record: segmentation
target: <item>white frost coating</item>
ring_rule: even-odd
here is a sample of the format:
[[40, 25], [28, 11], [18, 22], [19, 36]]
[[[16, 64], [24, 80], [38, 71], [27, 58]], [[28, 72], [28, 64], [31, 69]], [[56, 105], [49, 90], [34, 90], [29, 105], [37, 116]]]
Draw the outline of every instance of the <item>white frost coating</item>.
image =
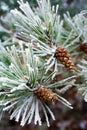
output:
[[39, 110], [38, 101], [36, 99], [36, 103], [35, 114], [35, 118], [34, 123], [37, 124], [42, 125], [41, 119], [39, 114]]
[[84, 99], [87, 103], [87, 92], [84, 97]]
[[18, 87], [14, 87], [13, 90], [12, 88], [10, 92], [13, 92], [18, 90], [22, 90], [26, 89], [25, 84], [26, 83], [21, 83], [23, 84], [18, 85]]
[[0, 77], [0, 82], [3, 82], [4, 80], [4, 84], [8, 79], [7, 77]]

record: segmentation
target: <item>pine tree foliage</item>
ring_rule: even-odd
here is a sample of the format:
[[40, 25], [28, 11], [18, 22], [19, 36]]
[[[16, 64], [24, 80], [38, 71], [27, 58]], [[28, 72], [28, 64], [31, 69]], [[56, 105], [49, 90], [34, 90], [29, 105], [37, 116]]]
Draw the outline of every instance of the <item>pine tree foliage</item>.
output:
[[[51, 7], [50, 0], [40, 0], [42, 1], [37, 0], [38, 6], [35, 10], [31, 9], [31, 8], [28, 2], [24, 3], [23, 0], [18, 1], [20, 10], [16, 9], [11, 11], [11, 17], [13, 18], [12, 25], [15, 25], [16, 29], [11, 36], [11, 41], [12, 43], [9, 47], [9, 40], [5, 42], [5, 44], [1, 43], [0, 48], [0, 107], [0, 111], [9, 111], [10, 115], [10, 119], [14, 119], [21, 122], [19, 123], [23, 126], [32, 122], [32, 121], [36, 124], [42, 125], [41, 115], [40, 113], [42, 109], [46, 119], [46, 121], [48, 126], [50, 126], [49, 119], [48, 115], [50, 115], [54, 121], [55, 117], [52, 111], [48, 104], [55, 105], [58, 100], [59, 101], [70, 108], [73, 108], [67, 100], [60, 95], [73, 86], [77, 86], [79, 90], [82, 90], [86, 102], [87, 100], [87, 92], [86, 88], [87, 84], [87, 62], [86, 58], [87, 42], [87, 19], [86, 17], [87, 11], [83, 11], [71, 18], [69, 13], [65, 14], [62, 20], [58, 11], [59, 5]], [[84, 45], [84, 49], [80, 48]], [[81, 85], [79, 84], [82, 80]], [[14, 38], [16, 40], [13, 42]]]
[[71, 35], [73, 34], [73, 37], [77, 37], [76, 41], [77, 39], [77, 41], [74, 42], [83, 42], [83, 43], [87, 41], [86, 37], [87, 35], [87, 29], [86, 31], [87, 25], [87, 20], [86, 16], [87, 12], [86, 11], [82, 11], [81, 13], [76, 15], [72, 18], [71, 18], [69, 13], [65, 14], [64, 13], [65, 24], [65, 28], [69, 29], [67, 30], [72, 30], [72, 34]]
[[[41, 105], [46, 118], [47, 124], [49, 127], [49, 121], [48, 119], [46, 109], [54, 120], [55, 119], [53, 114], [49, 107], [46, 103], [46, 100], [49, 104], [51, 100], [52, 100], [52, 103], [53, 101], [58, 100], [65, 104], [69, 107], [72, 108], [69, 102], [62, 97], [55, 93], [52, 93], [52, 92], [48, 90], [53, 88], [51, 87], [55, 87], [54, 88], [58, 86], [58, 84], [62, 84], [59, 82], [56, 82], [56, 84], [45, 84], [46, 80], [46, 75], [44, 78], [44, 75], [40, 74], [40, 71], [44, 71], [40, 69], [42, 69], [42, 64], [38, 57], [35, 55], [33, 53], [32, 47], [30, 46], [24, 50], [22, 45], [21, 44], [19, 49], [18, 49], [13, 45], [10, 50], [8, 47], [4, 50], [4, 54], [3, 51], [3, 46], [1, 49], [1, 56], [9, 60], [9, 65], [6, 65], [2, 60], [0, 63], [0, 76], [1, 74], [0, 81], [0, 90], [4, 90], [0, 92], [0, 103], [1, 107], [3, 104], [3, 111], [10, 111], [11, 117], [10, 115], [10, 119], [16, 118], [15, 119], [16, 121], [20, 121], [18, 120], [21, 119], [21, 124], [22, 126], [25, 125], [26, 121], [28, 123], [30, 123], [32, 120], [34, 116], [34, 123], [37, 124], [41, 125], [41, 119], [39, 113], [39, 102]], [[44, 91], [43, 89], [40, 93], [38, 90], [39, 85], [41, 89], [44, 85], [47, 89], [45, 89], [45, 90], [45, 94], [42, 94]], [[70, 77], [69, 80], [71, 80], [75, 77]], [[42, 77], [45, 81], [42, 82]], [[53, 96], [52, 95], [55, 95], [57, 99]], [[65, 80], [64, 82], [63, 84], [65, 84]], [[41, 96], [41, 94], [42, 95], [42, 99]], [[50, 100], [51, 97], [52, 96], [52, 98]]]
[[87, 60], [83, 59], [81, 62], [81, 64], [78, 64], [79, 70], [80, 71], [81, 71], [80, 75], [81, 73], [80, 77], [82, 78], [82, 81], [80, 85], [79, 90], [83, 93], [84, 99], [87, 103]]
[[[63, 71], [64, 65], [59, 62], [61, 61], [54, 57], [56, 49], [61, 46], [65, 48], [69, 52], [71, 56], [76, 56], [80, 54], [81, 53], [77, 53], [78, 48], [79, 50], [79, 45], [82, 41], [83, 43], [87, 40], [86, 39], [87, 32], [85, 28], [87, 25], [87, 21], [85, 16], [83, 15], [87, 13], [86, 12], [78, 14], [71, 19], [69, 13], [66, 15], [64, 15], [64, 20], [62, 20], [61, 21], [60, 16], [58, 13], [58, 5], [55, 7], [51, 7], [50, 2], [51, 1], [38, 1], [38, 4], [39, 6], [35, 12], [31, 9], [28, 3], [23, 3], [23, 1], [20, 1], [19, 3], [21, 11], [21, 12], [17, 10], [18, 9], [12, 11], [12, 13], [16, 21], [16, 25], [19, 29], [19, 34], [22, 38], [26, 37], [24, 38], [28, 40], [34, 39], [37, 44], [37, 48], [35, 45], [35, 54], [37, 54], [37, 55], [45, 58], [46, 59], [46, 63], [45, 65], [47, 69], [46, 68], [46, 73], [50, 70], [52, 69], [52, 73], [54, 70], [55, 74], [54, 73], [53, 77], [57, 74], [55, 73], [61, 73], [61, 68]], [[72, 61], [73, 63], [73, 57], [71, 57]], [[40, 12], [39, 14], [36, 12]], [[26, 9], [27, 7], [27, 11]], [[75, 47], [74, 45], [75, 43]], [[59, 72], [58, 71], [59, 69]]]

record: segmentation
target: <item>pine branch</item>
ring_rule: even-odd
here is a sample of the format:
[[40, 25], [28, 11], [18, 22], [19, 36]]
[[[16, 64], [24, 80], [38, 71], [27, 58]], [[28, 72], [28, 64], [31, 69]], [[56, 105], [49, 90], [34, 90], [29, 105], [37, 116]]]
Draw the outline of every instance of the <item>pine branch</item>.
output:
[[[49, 81], [51, 87], [48, 86], [48, 82], [47, 85], [45, 81], [47, 77], [47, 81], [48, 79], [48, 75], [45, 75], [43, 72], [43, 80], [45, 76], [45, 80], [41, 83], [41, 78], [42, 72], [40, 72], [41, 69], [43, 65], [39, 57], [36, 56], [33, 52], [32, 46], [31, 45], [24, 49], [22, 44], [19, 44], [19, 48], [18, 49], [15, 45], [11, 46], [11, 49], [7, 47], [6, 49], [2, 47], [1, 51], [3, 52], [4, 49], [4, 53], [1, 53], [3, 58], [4, 54], [6, 54], [7, 57], [8, 55], [9, 65], [6, 65], [2, 60], [0, 63], [0, 89], [2, 90], [3, 88], [3, 92], [1, 90], [0, 92], [0, 104], [3, 112], [4, 111], [9, 111], [10, 113], [10, 119], [16, 118], [14, 119], [17, 121], [21, 121], [20, 123], [23, 127], [26, 123], [30, 124], [34, 117], [34, 123], [37, 124], [37, 122], [40, 126], [42, 124], [41, 119], [39, 112], [39, 102], [41, 105], [46, 118], [47, 125], [49, 126], [49, 122], [48, 115], [47, 111], [48, 111], [52, 118], [55, 119], [54, 116], [47, 103], [52, 105], [58, 100], [70, 108], [72, 108], [70, 103], [58, 94], [53, 92], [52, 88], [54, 87], [57, 88], [58, 84], [60, 84], [61, 83], [57, 82], [53, 84], [52, 85]], [[68, 79], [68, 78], [63, 82], [61, 81], [63, 85], [67, 83], [66, 82]], [[73, 81], [72, 80], [74, 77], [69, 78], [70, 81], [69, 84]]]
[[[0, 105], [1, 111], [10, 111], [10, 119], [16, 118], [14, 119], [18, 122], [20, 119], [20, 123], [23, 127], [25, 124], [29, 124], [33, 121], [35, 125], [37, 124], [42, 125], [40, 113], [39, 104], [41, 106], [46, 119], [47, 125], [50, 126], [48, 112], [54, 121], [55, 118], [48, 104], [55, 105], [55, 101], [59, 101], [65, 105], [72, 109], [71, 105], [66, 99], [61, 96], [61, 93], [65, 93], [68, 89], [74, 85], [76, 85], [79, 90], [83, 91], [85, 101], [87, 101], [87, 89], [86, 91], [87, 83], [87, 63], [85, 54], [87, 50], [86, 46], [87, 42], [87, 19], [84, 14], [87, 14], [87, 11], [84, 11], [78, 14], [71, 18], [69, 13], [64, 14], [64, 19], [62, 20], [58, 12], [59, 5], [51, 7], [50, 0], [40, 0], [42, 1], [37, 0], [38, 5], [37, 9], [33, 11], [27, 1], [25, 4], [23, 0], [19, 0], [19, 6], [20, 10], [16, 9], [11, 11], [13, 19], [12, 25], [15, 24], [16, 28], [15, 33], [17, 39], [18, 37], [17, 45], [13, 45], [8, 47], [7, 43], [9, 43], [9, 39], [3, 43], [7, 42], [6, 43], [7, 47], [0, 45]], [[12, 45], [14, 38], [14, 33], [11, 39]]]

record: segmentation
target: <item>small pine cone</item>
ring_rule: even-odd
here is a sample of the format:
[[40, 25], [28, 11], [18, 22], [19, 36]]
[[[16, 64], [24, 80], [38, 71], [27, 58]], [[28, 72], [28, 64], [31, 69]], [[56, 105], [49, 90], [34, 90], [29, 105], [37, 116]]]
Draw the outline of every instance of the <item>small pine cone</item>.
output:
[[57, 95], [50, 90], [46, 89], [48, 88], [42, 87], [38, 87], [35, 91], [34, 93], [35, 95], [39, 100], [43, 100], [45, 102], [49, 103], [53, 103], [58, 99]]
[[80, 49], [85, 53], [87, 53], [87, 43], [82, 43], [84, 44], [80, 44]]
[[55, 52], [55, 55], [54, 55], [66, 68], [73, 72], [74, 70], [75, 72], [75, 67], [71, 59], [69, 54], [65, 48], [63, 47], [58, 47]]

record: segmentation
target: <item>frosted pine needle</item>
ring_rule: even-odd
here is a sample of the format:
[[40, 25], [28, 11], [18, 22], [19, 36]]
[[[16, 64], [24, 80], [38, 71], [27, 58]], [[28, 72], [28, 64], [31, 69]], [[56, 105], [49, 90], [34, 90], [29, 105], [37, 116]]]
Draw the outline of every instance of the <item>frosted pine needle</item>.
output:
[[[50, 109], [48, 105], [45, 103], [50, 103], [52, 104], [59, 100], [67, 106], [71, 108], [71, 104], [66, 100], [62, 97], [58, 99], [58, 94], [52, 92], [52, 88], [48, 89], [48, 82], [47, 85], [45, 83], [47, 82], [44, 80], [48, 80], [50, 76], [48, 78], [48, 75], [45, 75], [43, 68], [44, 67], [43, 63], [40, 59], [40, 58], [36, 56], [33, 52], [32, 46], [31, 45], [26, 48], [23, 48], [23, 45], [21, 44], [20, 43], [18, 49], [15, 45], [11, 46], [11, 49], [7, 47], [6, 49], [4, 48], [0, 51], [3, 52], [3, 49], [5, 50], [3, 54], [2, 52], [1, 54], [2, 58], [4, 55], [4, 58], [8, 59], [9, 63], [10, 64], [5, 64], [2, 60], [0, 63], [0, 89], [2, 90], [3, 88], [3, 93], [2, 91], [0, 92], [0, 96], [3, 97], [3, 98], [0, 98], [1, 100], [0, 104], [2, 108], [2, 111], [9, 111], [10, 113], [10, 119], [14, 119], [13, 118], [18, 122], [20, 119], [20, 124], [23, 126], [30, 123], [34, 120], [34, 123], [37, 124], [41, 125], [42, 124], [41, 117], [39, 111], [39, 103], [42, 107], [42, 109], [44, 114], [46, 118], [47, 125], [49, 126], [49, 125], [48, 111], [54, 121], [54, 118], [55, 120], [53, 113]], [[56, 88], [58, 85], [58, 81], [55, 86]], [[49, 84], [52, 86], [55, 84]], [[41, 86], [45, 86], [46, 85], [46, 88]], [[5, 56], [6, 53], [6, 58]], [[42, 81], [43, 78], [43, 83]], [[8, 54], [8, 58], [7, 56]]]

